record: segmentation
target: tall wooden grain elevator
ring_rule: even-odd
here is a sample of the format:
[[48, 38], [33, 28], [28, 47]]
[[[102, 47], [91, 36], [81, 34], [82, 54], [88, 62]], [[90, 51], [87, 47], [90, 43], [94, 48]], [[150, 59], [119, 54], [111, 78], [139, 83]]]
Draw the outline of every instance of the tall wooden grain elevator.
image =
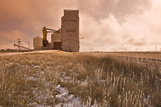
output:
[[74, 52], [79, 52], [79, 46], [80, 48], [79, 43], [79, 10], [64, 10], [64, 16], [62, 17], [61, 24], [61, 35], [62, 49], [63, 51]]

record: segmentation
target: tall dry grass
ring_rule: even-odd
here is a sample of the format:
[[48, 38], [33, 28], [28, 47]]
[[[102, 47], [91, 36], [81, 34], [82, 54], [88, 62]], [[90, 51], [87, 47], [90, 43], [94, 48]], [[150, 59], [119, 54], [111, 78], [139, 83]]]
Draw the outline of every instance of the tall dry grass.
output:
[[[48, 105], [53, 106], [59, 103], [66, 103], [55, 98], [57, 93], [55, 87], [59, 84], [62, 86], [67, 88], [70, 93], [81, 98], [81, 105], [91, 106], [92, 105], [102, 107], [112, 106], [115, 107], [137, 107], [152, 106], [156, 107], [161, 106], [161, 76], [159, 72], [159, 63], [150, 63], [148, 62], [143, 64], [138, 62], [138, 63], [128, 60], [128, 61], [120, 58], [108, 56], [101, 56], [86, 54], [82, 54], [74, 53], [66, 55], [52, 54], [48, 54], [41, 53], [37, 54], [33, 54], [6, 56], [1, 56], [0, 59], [0, 105], [5, 106], [31, 106], [40, 105], [46, 106]], [[63, 77], [69, 77], [68, 80], [62, 80], [62, 74], [66, 76]]]

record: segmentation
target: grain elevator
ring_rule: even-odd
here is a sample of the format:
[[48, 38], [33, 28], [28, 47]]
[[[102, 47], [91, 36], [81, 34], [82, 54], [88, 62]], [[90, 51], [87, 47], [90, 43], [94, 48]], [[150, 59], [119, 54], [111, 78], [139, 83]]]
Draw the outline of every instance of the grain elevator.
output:
[[[79, 10], [64, 10], [64, 15], [61, 19], [61, 28], [58, 30], [56, 30], [44, 27], [42, 27], [48, 30], [44, 31], [48, 33], [54, 32], [51, 35], [51, 43], [48, 43], [46, 47], [43, 47], [41, 40], [42, 41], [43, 41], [42, 38], [38, 37], [34, 38], [34, 49], [52, 49], [65, 51], [70, 52], [79, 52], [79, 46], [80, 48], [79, 43]], [[44, 35], [42, 36], [46, 36], [48, 35]]]
[[75, 52], [79, 52], [79, 11], [77, 10], [64, 10], [64, 16], [62, 17], [61, 24], [61, 35], [62, 39], [61, 37], [62, 45], [62, 50], [65, 51]]

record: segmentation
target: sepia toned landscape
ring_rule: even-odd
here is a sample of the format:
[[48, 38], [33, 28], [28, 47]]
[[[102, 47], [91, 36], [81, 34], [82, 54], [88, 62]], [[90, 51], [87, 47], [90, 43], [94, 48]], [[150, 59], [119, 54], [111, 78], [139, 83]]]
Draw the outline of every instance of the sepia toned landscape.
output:
[[11, 1], [7, 0], [3, 0], [0, 4], [0, 107], [161, 107], [161, 0], [15, 0]]

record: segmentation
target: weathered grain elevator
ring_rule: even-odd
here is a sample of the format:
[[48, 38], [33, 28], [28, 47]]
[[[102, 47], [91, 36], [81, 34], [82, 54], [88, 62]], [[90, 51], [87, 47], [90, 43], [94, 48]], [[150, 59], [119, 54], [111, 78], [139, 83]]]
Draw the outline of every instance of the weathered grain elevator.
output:
[[64, 16], [62, 17], [61, 24], [61, 34], [62, 50], [64, 51], [75, 52], [79, 52], [79, 10], [64, 10]]
[[[43, 38], [39, 37], [37, 37], [33, 38], [33, 45], [35, 50], [45, 50], [52, 49], [65, 51], [70, 52], [79, 52], [79, 20], [79, 10], [64, 10], [64, 15], [61, 20], [61, 28], [59, 30], [55, 30], [50, 28], [43, 27]], [[49, 43], [47, 39], [47, 35], [48, 33], [52, 33], [51, 38], [51, 43]]]

